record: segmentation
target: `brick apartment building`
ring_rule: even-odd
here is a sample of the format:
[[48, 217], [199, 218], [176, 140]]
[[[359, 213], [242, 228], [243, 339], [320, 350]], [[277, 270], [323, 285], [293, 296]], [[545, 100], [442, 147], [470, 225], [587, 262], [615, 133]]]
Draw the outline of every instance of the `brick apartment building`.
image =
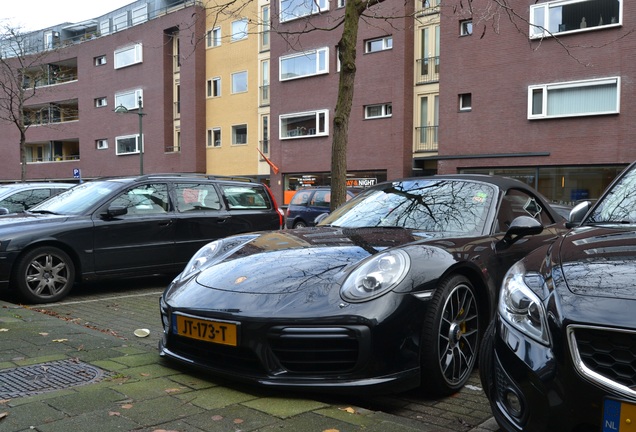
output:
[[514, 6], [519, 17], [511, 18], [501, 9], [493, 14], [493, 2], [486, 0], [471, 1], [472, 14], [461, 8], [459, 1], [444, 0], [441, 15], [441, 54], [444, 72], [440, 77], [440, 137], [438, 167], [440, 173], [464, 172], [501, 174], [521, 179], [534, 186], [551, 199], [568, 203], [584, 198], [597, 198], [608, 183], [629, 163], [636, 159], [636, 101], [631, 96], [636, 89], [636, 38], [630, 35], [636, 25], [636, 6], [623, 0], [526, 1], [527, 7]]
[[[30, 46], [42, 62], [43, 68], [37, 67], [26, 71], [25, 85], [32, 85], [30, 79], [44, 71], [44, 76], [38, 76], [34, 97], [29, 97], [24, 106], [24, 116], [30, 124], [26, 134], [28, 179], [72, 179], [77, 170], [84, 179], [106, 176], [139, 174], [142, 164], [145, 172], [205, 172], [205, 147], [197, 144], [205, 141], [205, 101], [203, 92], [198, 91], [205, 80], [205, 53], [195, 36], [204, 32], [205, 19], [192, 19], [204, 10], [194, 1], [157, 0], [152, 2], [136, 2], [97, 18], [79, 23], [67, 23], [28, 34]], [[16, 126], [3, 122], [0, 146], [4, 150], [0, 173], [0, 181], [20, 180], [19, 132]], [[126, 107], [129, 115], [119, 115], [113, 111], [120, 105]], [[141, 131], [143, 135], [144, 150], [142, 161], [139, 152]], [[27, 90], [28, 97], [34, 90]]]
[[[297, 187], [330, 184], [332, 125], [337, 96], [339, 77], [337, 45], [341, 35], [341, 27], [336, 31], [305, 31], [309, 19], [312, 27], [329, 28], [344, 14], [344, 2], [320, 0], [303, 9], [301, 0], [283, 0], [272, 3], [272, 26], [279, 33], [273, 36], [270, 53], [271, 65], [270, 89], [271, 141], [270, 158], [281, 171], [271, 175], [271, 185], [276, 195], [286, 191], [285, 203]], [[372, 182], [411, 175], [412, 169], [413, 109], [413, 6], [396, 0], [388, 0], [370, 12], [381, 16], [404, 17], [387, 22], [371, 19], [371, 23], [360, 26], [357, 49], [357, 71], [354, 97], [349, 126], [349, 139], [347, 157], [348, 178], [353, 182]]]

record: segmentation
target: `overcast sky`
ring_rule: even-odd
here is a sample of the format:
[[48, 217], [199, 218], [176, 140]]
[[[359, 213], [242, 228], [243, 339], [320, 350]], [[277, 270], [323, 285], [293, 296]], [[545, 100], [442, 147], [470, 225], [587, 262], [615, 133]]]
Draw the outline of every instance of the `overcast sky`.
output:
[[54, 1], [48, 0], [3, 0], [0, 9], [0, 24], [9, 26], [13, 28], [21, 27], [22, 31], [30, 31], [44, 28], [65, 22], [75, 23], [100, 16], [118, 8], [134, 2], [136, 0], [58, 0]]

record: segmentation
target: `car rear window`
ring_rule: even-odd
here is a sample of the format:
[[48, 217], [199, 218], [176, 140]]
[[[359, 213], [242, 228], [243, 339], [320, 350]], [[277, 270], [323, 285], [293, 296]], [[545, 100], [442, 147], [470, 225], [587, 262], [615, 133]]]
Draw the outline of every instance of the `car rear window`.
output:
[[290, 200], [290, 205], [306, 205], [308, 202], [311, 195], [312, 191], [299, 191], [294, 194], [294, 195], [291, 201]]
[[261, 187], [243, 186], [235, 186], [223, 185], [222, 189], [227, 201], [228, 208], [231, 210], [250, 209], [271, 209], [272, 205], [265, 189]]

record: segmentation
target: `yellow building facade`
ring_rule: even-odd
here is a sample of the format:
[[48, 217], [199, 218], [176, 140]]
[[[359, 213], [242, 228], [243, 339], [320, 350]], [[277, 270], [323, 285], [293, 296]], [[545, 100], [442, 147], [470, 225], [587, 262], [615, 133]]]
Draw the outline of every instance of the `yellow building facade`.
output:
[[206, 1], [206, 33], [205, 37], [206, 55], [206, 173], [214, 175], [247, 176], [263, 179], [269, 177], [270, 169], [263, 156], [268, 154], [269, 98], [267, 86], [269, 82], [269, 36], [267, 24], [269, 20], [269, 3], [261, 0], [241, 3]]

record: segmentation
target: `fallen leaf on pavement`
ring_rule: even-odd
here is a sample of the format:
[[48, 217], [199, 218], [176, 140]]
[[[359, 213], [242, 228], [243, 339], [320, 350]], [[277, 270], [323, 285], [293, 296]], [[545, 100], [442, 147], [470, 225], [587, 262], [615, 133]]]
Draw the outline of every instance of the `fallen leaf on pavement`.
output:
[[0, 328], [0, 332], [8, 332], [9, 330], [10, 329], [4, 328]]
[[223, 416], [219, 415], [214, 415], [213, 417], [212, 415], [212, 420], [215, 421], [219, 421], [223, 419]]
[[357, 411], [351, 407], [346, 407], [348, 408], [341, 408], [340, 410], [347, 412], [351, 414], [353, 414]]
[[2, 412], [4, 413], [0, 413], [0, 420], [1, 420], [7, 417], [8, 416], [8, 412]]
[[238, 419], [234, 419], [233, 423], [236, 424], [240, 424], [244, 422], [244, 420], [240, 419], [236, 418]]
[[64, 342], [69, 340], [67, 339], [56, 339], [52, 340], [52, 342], [56, 342], [59, 343]]
[[121, 416], [121, 414], [119, 412], [111, 411], [109, 412], [109, 416]]
[[122, 407], [120, 408], [125, 409], [129, 409], [133, 408], [133, 404], [124, 404], [120, 406]]
[[40, 332], [39, 335], [43, 336], [47, 336], [50, 334], [46, 332]]

